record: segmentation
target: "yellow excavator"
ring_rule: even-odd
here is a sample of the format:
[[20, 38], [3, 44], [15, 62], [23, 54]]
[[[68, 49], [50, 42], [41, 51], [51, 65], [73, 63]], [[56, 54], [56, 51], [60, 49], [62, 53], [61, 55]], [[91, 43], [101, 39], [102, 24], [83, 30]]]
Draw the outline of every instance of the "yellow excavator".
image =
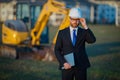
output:
[[[2, 48], [2, 52], [0, 53], [9, 52], [9, 56], [11, 56], [15, 58], [18, 58], [19, 56], [17, 52], [18, 47], [23, 47], [25, 46], [34, 48], [32, 47], [35, 46], [40, 46], [40, 37], [46, 25], [49, 18], [52, 13], [64, 14], [65, 16], [58, 30], [65, 29], [63, 28], [68, 27], [69, 23], [69, 16], [68, 18], [69, 9], [65, 8], [65, 4], [57, 1], [52, 0], [48, 0], [43, 6], [43, 7], [39, 16], [36, 22], [34, 27], [31, 31], [30, 34], [27, 29], [27, 28], [23, 22], [19, 20], [9, 20], [5, 21], [2, 27], [2, 43], [4, 47], [0, 47]], [[56, 34], [56, 35], [53, 40], [53, 44], [55, 44], [57, 33]], [[31, 38], [30, 40], [29, 38], [29, 34]], [[6, 47], [7, 45], [7, 49]], [[17, 45], [17, 49], [16, 47]], [[14, 47], [11, 47], [12, 46]]]

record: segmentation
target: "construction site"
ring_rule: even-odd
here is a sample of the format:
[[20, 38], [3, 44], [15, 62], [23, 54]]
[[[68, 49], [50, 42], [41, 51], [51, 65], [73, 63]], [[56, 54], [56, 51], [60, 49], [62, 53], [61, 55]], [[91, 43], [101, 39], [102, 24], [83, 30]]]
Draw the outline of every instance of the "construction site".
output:
[[[0, 29], [1, 34], [0, 37], [1, 37], [0, 44], [1, 42], [0, 51], [1, 51], [0, 54], [6, 56], [17, 59], [21, 58], [25, 58], [27, 55], [31, 59], [46, 60], [51, 61], [55, 59], [53, 52], [53, 50], [57, 34], [58, 30], [59, 30], [63, 29], [69, 25], [68, 17], [69, 9], [73, 7], [80, 7], [83, 11], [83, 17], [85, 17], [88, 22], [92, 24], [113, 24], [117, 26], [119, 26], [120, 22], [120, 1], [107, 1], [101, 0], [103, 1], [95, 0], [86, 0], [84, 1], [80, 0], [76, 0], [75, 3], [72, 3], [72, 0], [69, 1], [65, 0], [60, 0], [56, 1], [52, 0], [28, 0], [24, 1], [20, 0], [1, 0], [0, 3], [0, 24], [1, 22]], [[58, 27], [56, 28], [56, 32], [50, 31], [49, 27]], [[105, 14], [101, 14], [101, 12], [107, 13]], [[107, 8], [102, 8], [102, 7], [106, 7]], [[109, 13], [110, 11], [111, 13], [110, 15]], [[53, 34], [52, 36], [49, 34]]]
[[54, 46], [56, 42], [56, 38], [59, 30], [66, 28], [70, 25], [69, 18], [68, 13], [69, 15], [69, 10], [73, 7], [78, 7], [81, 9], [82, 13], [82, 18], [83, 16], [88, 24], [88, 25], [93, 31], [94, 32], [97, 39], [96, 43], [93, 46], [87, 45], [87, 50], [89, 54], [88, 55], [90, 58], [91, 64], [94, 66], [88, 72], [88, 76], [89, 80], [120, 80], [119, 60], [120, 54], [120, 39], [119, 35], [120, 31], [120, 0], [0, 0], [0, 80], [59, 80], [60, 76], [59, 72], [56, 70], [55, 72], [56, 65], [58, 64], [54, 53]]

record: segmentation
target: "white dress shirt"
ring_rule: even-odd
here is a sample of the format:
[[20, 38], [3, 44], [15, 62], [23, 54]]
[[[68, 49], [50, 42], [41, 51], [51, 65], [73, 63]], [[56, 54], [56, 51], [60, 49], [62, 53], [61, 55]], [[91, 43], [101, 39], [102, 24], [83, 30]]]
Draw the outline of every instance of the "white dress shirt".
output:
[[73, 40], [73, 30], [75, 29], [76, 31], [76, 35], [77, 37], [78, 26], [77, 28], [74, 28], [70, 26], [70, 34], [72, 42]]

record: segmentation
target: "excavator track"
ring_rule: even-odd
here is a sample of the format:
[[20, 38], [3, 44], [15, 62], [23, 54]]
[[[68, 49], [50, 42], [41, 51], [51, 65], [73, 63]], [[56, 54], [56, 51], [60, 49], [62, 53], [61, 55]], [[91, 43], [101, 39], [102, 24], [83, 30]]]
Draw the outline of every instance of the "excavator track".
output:
[[16, 50], [16, 48], [15, 47], [11, 47], [3, 45], [0, 45], [0, 55], [6, 57], [17, 59], [18, 57]]

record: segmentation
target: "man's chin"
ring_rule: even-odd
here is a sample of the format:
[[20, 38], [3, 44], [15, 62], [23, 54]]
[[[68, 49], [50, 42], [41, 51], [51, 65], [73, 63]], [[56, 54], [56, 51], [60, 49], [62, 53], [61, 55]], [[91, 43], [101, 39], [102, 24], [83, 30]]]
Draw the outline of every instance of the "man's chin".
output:
[[75, 28], [79, 25], [73, 25], [74, 29]]

